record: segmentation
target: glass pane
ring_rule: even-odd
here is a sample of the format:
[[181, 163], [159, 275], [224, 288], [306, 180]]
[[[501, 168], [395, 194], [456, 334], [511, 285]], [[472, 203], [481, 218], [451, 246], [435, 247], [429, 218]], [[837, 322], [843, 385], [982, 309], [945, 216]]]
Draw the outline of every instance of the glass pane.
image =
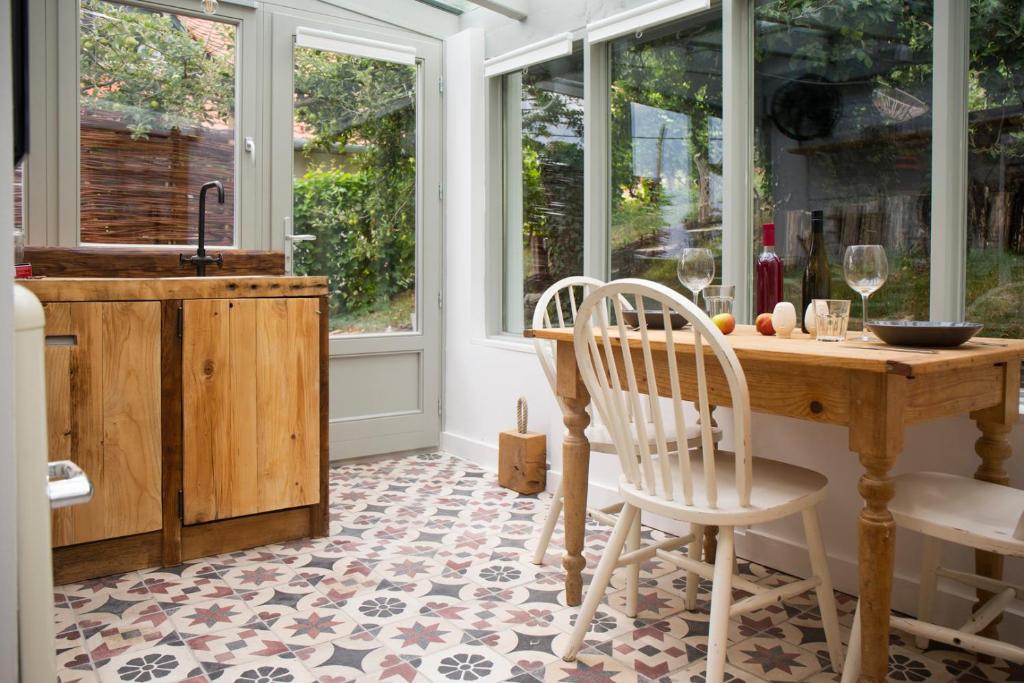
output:
[[199, 187], [209, 180], [221, 180], [227, 197], [223, 206], [212, 201], [207, 205], [206, 236], [208, 245], [227, 246], [234, 243], [235, 129], [235, 72], [236, 26], [227, 23], [99, 0], [81, 0], [80, 29], [80, 240], [84, 243], [147, 245], [195, 244], [197, 237]]
[[971, 39], [968, 84], [969, 124], [968, 155], [966, 319], [986, 324], [984, 335], [1024, 338], [1024, 0], [1004, 0], [998, 2], [971, 0]]
[[715, 283], [721, 283], [722, 193], [722, 83], [721, 12], [713, 11], [692, 19], [613, 41], [611, 48], [610, 124], [611, 128], [611, 272], [613, 278], [634, 277], [657, 281], [689, 295], [677, 279], [677, 257], [684, 247], [708, 247], [715, 255]]
[[551, 284], [567, 276], [583, 274], [583, 52], [576, 50], [572, 55], [529, 67], [504, 77], [505, 147], [505, 287], [504, 330], [516, 334], [531, 325], [534, 309], [540, 296]]
[[928, 318], [929, 282], [932, 91], [932, 2], [917, 0], [864, 0], [857, 2], [822, 3], [815, 0], [761, 0], [755, 9], [755, 194], [756, 198], [755, 255], [761, 251], [761, 222], [775, 222], [777, 250], [784, 262], [784, 298], [801, 308], [801, 277], [810, 244], [810, 210], [824, 210], [825, 241], [832, 274], [832, 297], [853, 299], [851, 329], [861, 329], [859, 297], [845, 284], [841, 259], [848, 244], [884, 244], [889, 260], [889, 281], [871, 297], [869, 318]]
[[294, 48], [294, 139], [293, 233], [313, 235], [316, 240], [294, 243], [294, 273], [329, 277], [331, 333], [335, 335], [405, 332], [416, 331], [416, 99], [417, 67], [301, 47]]

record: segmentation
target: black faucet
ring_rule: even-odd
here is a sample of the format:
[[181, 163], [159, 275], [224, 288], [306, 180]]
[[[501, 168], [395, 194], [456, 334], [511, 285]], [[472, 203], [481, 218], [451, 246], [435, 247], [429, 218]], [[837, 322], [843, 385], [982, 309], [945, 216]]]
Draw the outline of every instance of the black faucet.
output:
[[217, 192], [218, 203], [222, 205], [225, 203], [225, 193], [221, 181], [214, 180], [201, 185], [199, 203], [198, 234], [198, 245], [196, 254], [189, 256], [180, 253], [180, 264], [184, 267], [190, 265], [194, 265], [196, 269], [196, 275], [202, 277], [206, 275], [206, 265], [211, 264], [216, 264], [221, 267], [223, 263], [223, 255], [218, 253], [215, 257], [207, 255], [205, 247], [205, 228], [206, 194], [208, 190], [215, 188]]

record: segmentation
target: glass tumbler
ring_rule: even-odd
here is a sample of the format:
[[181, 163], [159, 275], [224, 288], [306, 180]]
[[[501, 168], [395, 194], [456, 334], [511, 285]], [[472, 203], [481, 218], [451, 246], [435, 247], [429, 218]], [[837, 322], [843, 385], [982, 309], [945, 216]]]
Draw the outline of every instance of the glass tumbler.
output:
[[705, 302], [705, 310], [710, 318], [723, 313], [732, 313], [735, 296], [735, 285], [708, 285], [703, 290]]
[[825, 342], [845, 341], [849, 321], [851, 300], [813, 299], [812, 304], [814, 309], [816, 322], [816, 337], [818, 341]]

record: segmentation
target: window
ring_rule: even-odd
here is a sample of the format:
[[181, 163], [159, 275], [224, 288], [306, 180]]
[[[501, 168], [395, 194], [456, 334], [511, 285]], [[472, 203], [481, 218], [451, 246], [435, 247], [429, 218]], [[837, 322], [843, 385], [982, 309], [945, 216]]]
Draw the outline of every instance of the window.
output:
[[577, 49], [570, 55], [534, 65], [501, 77], [504, 120], [504, 302], [503, 331], [517, 333], [529, 326], [537, 300], [550, 285], [563, 277], [581, 274], [583, 269], [583, 53]]
[[1024, 2], [1017, 0], [994, 2], [971, 0], [971, 7], [968, 85], [968, 157], [966, 295], [966, 319], [986, 323], [985, 335], [1024, 338]]
[[222, 21], [149, 9], [105, 0], [80, 0], [79, 174], [80, 242], [94, 244], [147, 245], [195, 244], [197, 237], [199, 186], [210, 180], [221, 180], [227, 195], [222, 207], [211, 197], [207, 207], [207, 243], [214, 246], [234, 245], [234, 210], [236, 151], [235, 102], [237, 26]]
[[634, 277], [654, 280], [684, 292], [677, 276], [677, 256], [683, 247], [709, 247], [716, 256], [716, 282], [721, 282], [722, 210], [722, 86], [721, 13], [715, 11], [684, 22], [643, 31], [612, 41], [610, 48], [610, 253], [612, 278]]
[[[932, 72], [932, 3], [920, 1], [816, 4], [786, 0], [759, 1], [755, 7], [754, 140], [756, 222], [775, 222], [777, 250], [784, 262], [784, 296], [801, 310], [801, 280], [810, 244], [810, 211], [819, 209], [825, 212], [825, 240], [832, 272], [832, 291], [835, 298], [859, 299], [844, 283], [841, 259], [850, 244], [883, 244], [887, 250], [890, 275], [884, 287], [871, 297], [870, 317], [927, 319], [929, 306]], [[761, 251], [761, 229], [754, 227], [755, 254]], [[851, 307], [851, 319], [861, 319], [861, 307]]]

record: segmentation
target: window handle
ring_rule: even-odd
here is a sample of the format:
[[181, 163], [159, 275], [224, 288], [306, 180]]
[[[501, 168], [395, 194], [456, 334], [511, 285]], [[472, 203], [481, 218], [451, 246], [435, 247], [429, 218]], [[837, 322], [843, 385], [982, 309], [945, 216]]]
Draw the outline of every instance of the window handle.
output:
[[251, 157], [251, 158], [254, 165], [256, 161], [256, 145], [253, 136], [246, 136], [244, 139], [244, 149]]

